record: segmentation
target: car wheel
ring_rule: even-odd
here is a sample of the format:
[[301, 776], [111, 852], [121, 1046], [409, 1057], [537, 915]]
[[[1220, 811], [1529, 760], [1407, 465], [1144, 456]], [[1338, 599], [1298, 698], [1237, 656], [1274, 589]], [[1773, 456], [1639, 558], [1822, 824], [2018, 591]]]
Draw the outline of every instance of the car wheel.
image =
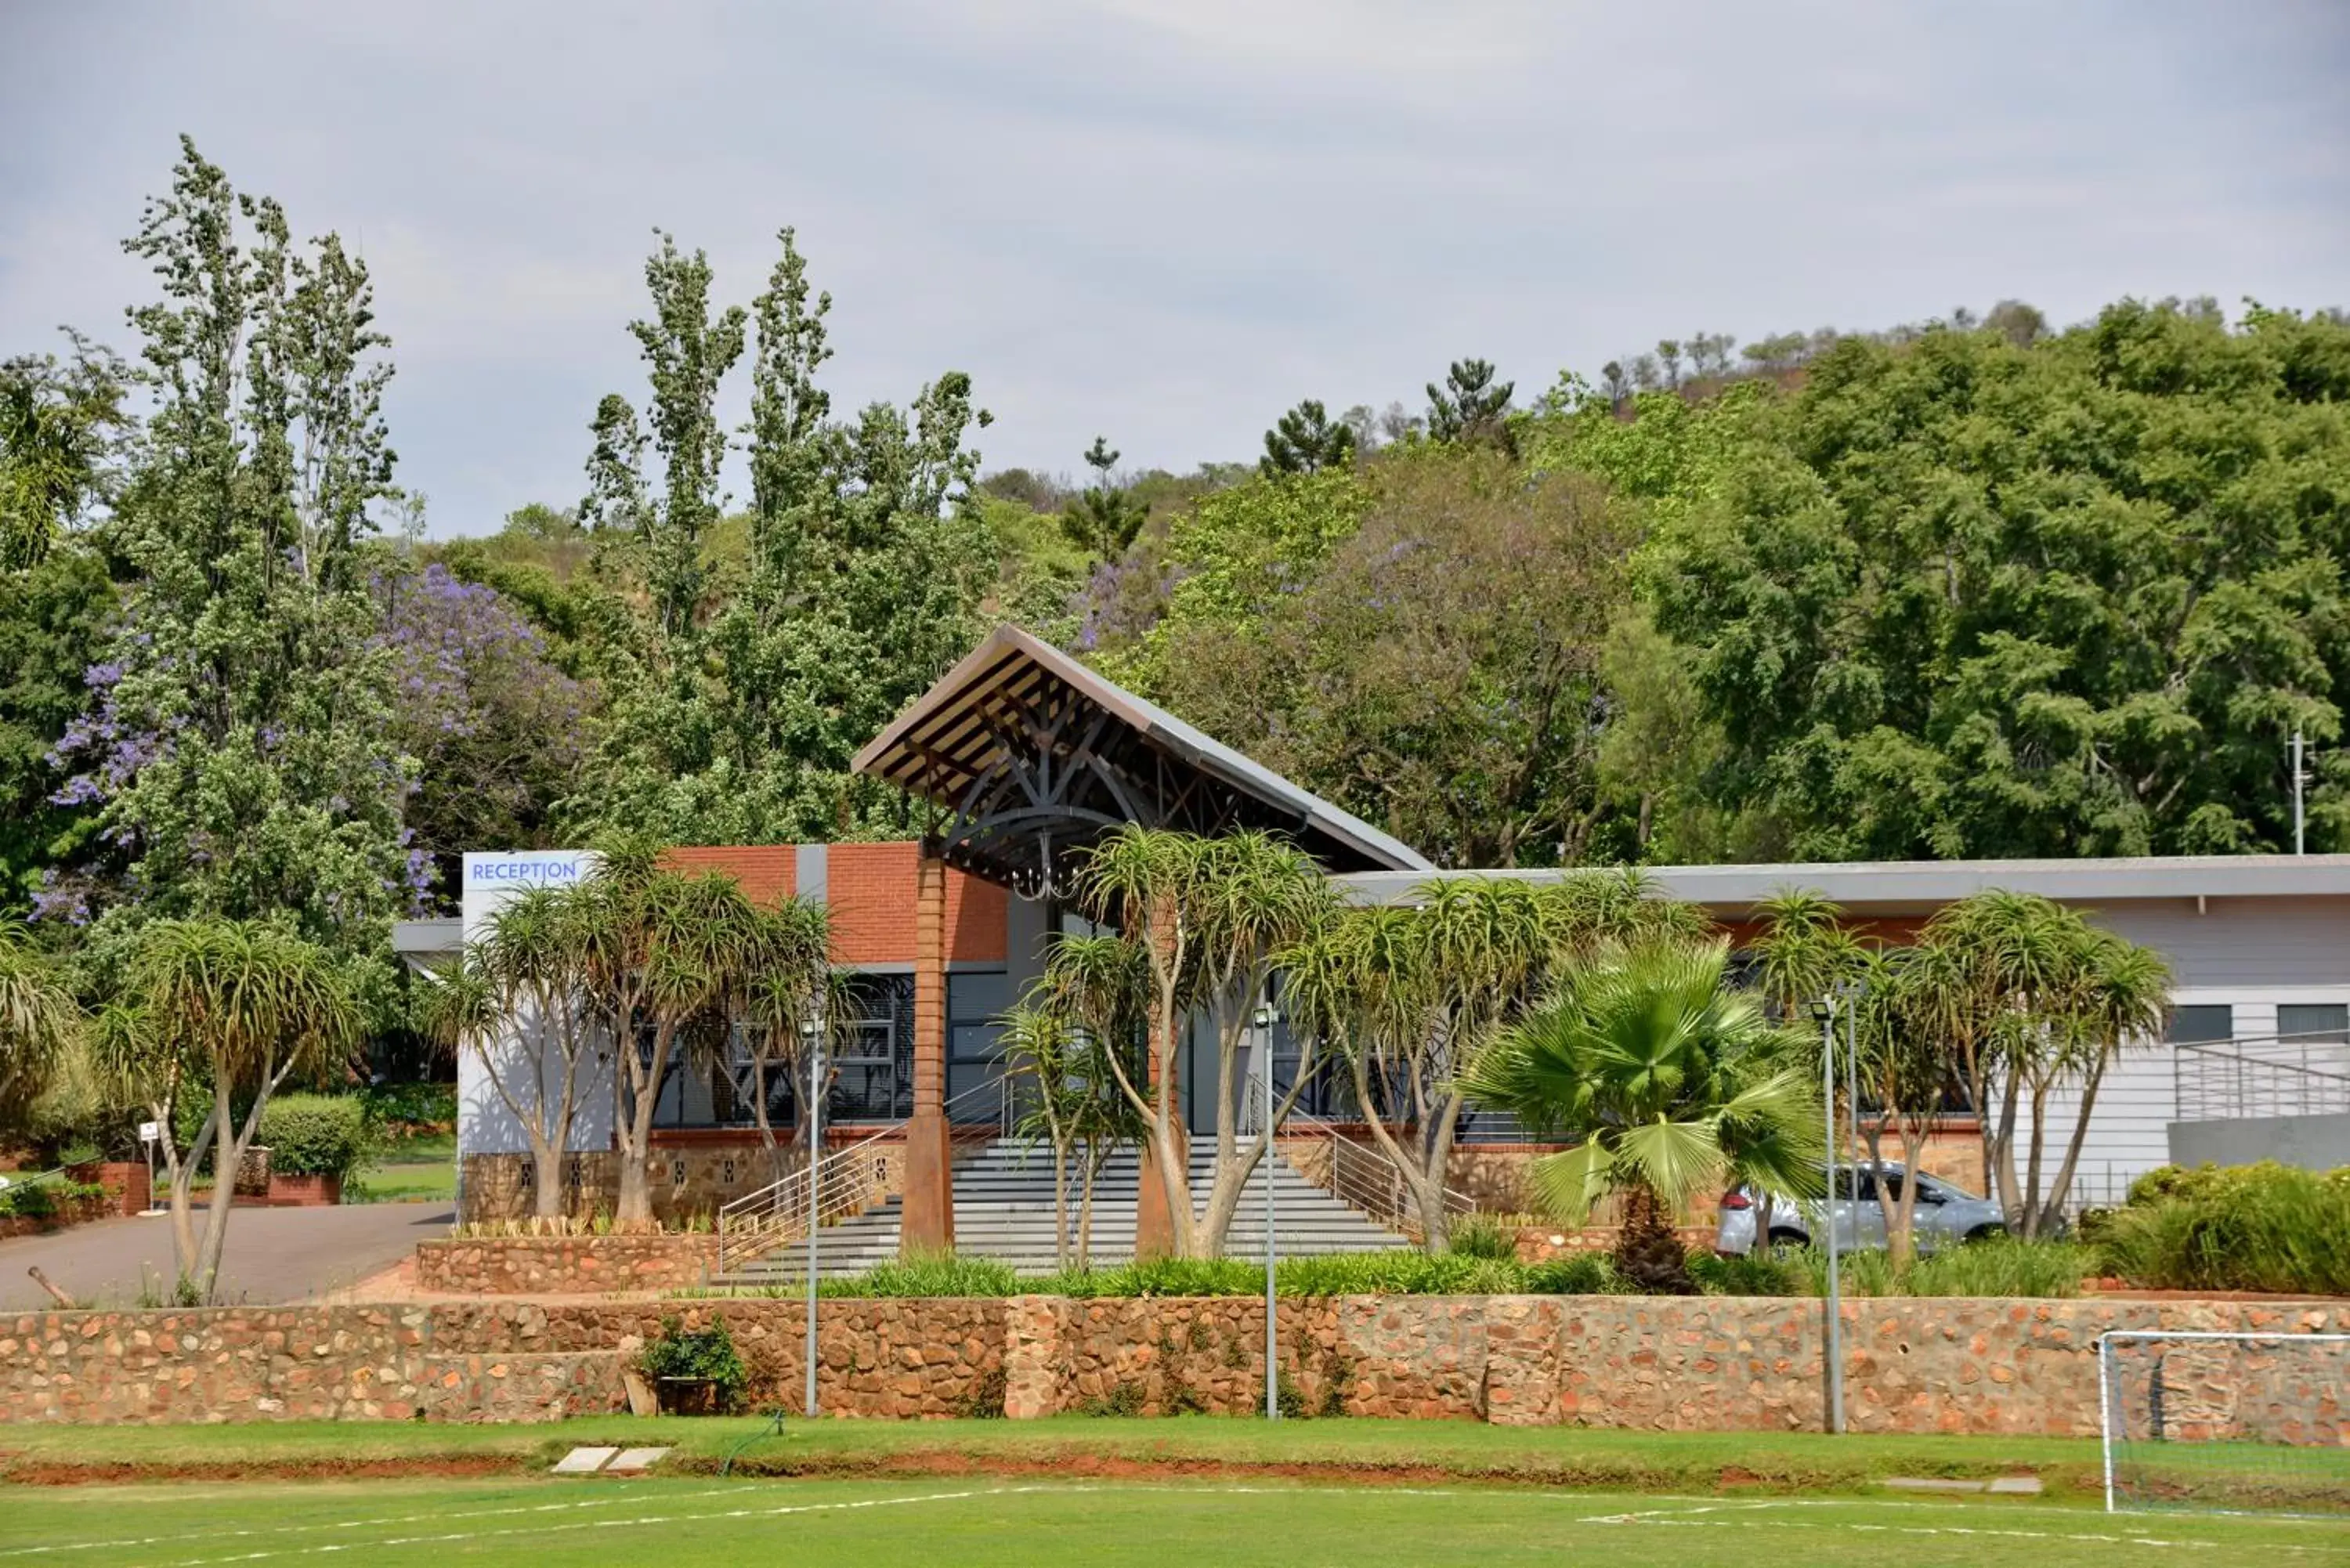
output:
[[2009, 1234], [2004, 1224], [1994, 1223], [1980, 1226], [1965, 1234], [1963, 1241], [1971, 1243], [1992, 1240], [2003, 1239]]
[[1801, 1249], [1809, 1245], [1809, 1238], [1800, 1231], [1785, 1229], [1774, 1228], [1768, 1233], [1767, 1245], [1769, 1251], [1775, 1253]]

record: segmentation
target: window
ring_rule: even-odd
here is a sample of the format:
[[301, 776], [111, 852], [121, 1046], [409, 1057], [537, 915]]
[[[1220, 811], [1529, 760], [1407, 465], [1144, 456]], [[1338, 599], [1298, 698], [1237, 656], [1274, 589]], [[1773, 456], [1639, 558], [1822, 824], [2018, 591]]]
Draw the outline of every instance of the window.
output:
[[2350, 1044], [2350, 1003], [2280, 1003], [2277, 1009], [2277, 1032], [2282, 1044], [2289, 1045], [2307, 1044]]
[[994, 1096], [974, 1091], [1001, 1075], [1000, 1017], [1014, 1002], [1009, 975], [1000, 971], [951, 972], [948, 978], [947, 1011], [948, 1020], [946, 1093], [951, 1105], [950, 1117], [963, 1121], [986, 1121], [998, 1114]]
[[2190, 1004], [2177, 1007], [2173, 1012], [2168, 1041], [2175, 1044], [2196, 1044], [2230, 1042], [2234, 1036], [2232, 1004]]

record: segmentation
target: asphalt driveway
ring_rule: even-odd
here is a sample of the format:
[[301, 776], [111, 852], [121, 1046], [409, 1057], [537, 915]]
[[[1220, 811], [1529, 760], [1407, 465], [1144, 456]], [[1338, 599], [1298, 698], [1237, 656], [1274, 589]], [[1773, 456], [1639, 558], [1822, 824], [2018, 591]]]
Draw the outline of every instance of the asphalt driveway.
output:
[[[299, 1209], [238, 1209], [230, 1217], [218, 1299], [224, 1303], [278, 1304], [297, 1302], [348, 1287], [395, 1263], [422, 1240], [446, 1234], [454, 1218], [450, 1205], [440, 1202], [397, 1202]], [[159, 1217], [102, 1220], [47, 1234], [0, 1241], [0, 1310], [54, 1307], [55, 1303], [26, 1272], [35, 1266], [84, 1306], [133, 1307], [144, 1288], [166, 1292], [175, 1273], [169, 1219]]]

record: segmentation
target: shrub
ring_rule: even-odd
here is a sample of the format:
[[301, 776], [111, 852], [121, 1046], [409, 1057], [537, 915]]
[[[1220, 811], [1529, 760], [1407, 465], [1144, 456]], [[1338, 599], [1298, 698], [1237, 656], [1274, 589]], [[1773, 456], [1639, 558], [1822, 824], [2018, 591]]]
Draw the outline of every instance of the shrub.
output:
[[2158, 1170], [2133, 1186], [2130, 1205], [2112, 1214], [2098, 1242], [2101, 1269], [2145, 1288], [2179, 1290], [2236, 1290], [2274, 1293], [2327, 1295], [2350, 1293], [2350, 1168], [2324, 1175], [2263, 1161], [2247, 1167]]
[[1516, 1227], [1505, 1224], [1499, 1217], [1483, 1214], [1470, 1214], [1462, 1217], [1452, 1224], [1447, 1241], [1448, 1251], [1455, 1255], [1486, 1260], [1514, 1261], [1516, 1257]]
[[366, 1167], [376, 1157], [376, 1143], [362, 1101], [348, 1096], [286, 1095], [274, 1098], [264, 1110], [257, 1141], [270, 1149], [273, 1172], [345, 1178]]
[[638, 1371], [657, 1384], [662, 1378], [705, 1379], [711, 1383], [717, 1407], [723, 1411], [738, 1406], [749, 1377], [724, 1321], [714, 1319], [706, 1328], [687, 1330], [676, 1315], [663, 1319], [660, 1334], [642, 1348], [637, 1360]]
[[1689, 1260], [1690, 1272], [1702, 1293], [1710, 1295], [1773, 1297], [1807, 1294], [1809, 1280], [1801, 1265], [1772, 1251], [1728, 1256], [1707, 1251], [1692, 1252]]
[[453, 1084], [405, 1083], [375, 1085], [362, 1091], [359, 1096], [370, 1121], [388, 1140], [398, 1141], [452, 1132], [457, 1119], [456, 1091]]
[[0, 1189], [0, 1218], [42, 1220], [52, 1218], [57, 1209], [52, 1183], [15, 1182], [5, 1189]]
[[1526, 1267], [1523, 1288], [1530, 1293], [1572, 1295], [1626, 1293], [1630, 1287], [1617, 1272], [1610, 1256], [1599, 1251], [1567, 1252]]
[[1010, 1264], [995, 1260], [938, 1252], [880, 1264], [864, 1273], [846, 1279], [819, 1282], [819, 1295], [837, 1297], [1002, 1297], [1022, 1293], [1025, 1288]]
[[1917, 1260], [1903, 1284], [1906, 1293], [1918, 1296], [1954, 1296], [2062, 1298], [2078, 1295], [2081, 1280], [2094, 1271], [2096, 1260], [2091, 1249], [2076, 1243], [2059, 1241], [2030, 1241], [2002, 1237], [1943, 1249]]

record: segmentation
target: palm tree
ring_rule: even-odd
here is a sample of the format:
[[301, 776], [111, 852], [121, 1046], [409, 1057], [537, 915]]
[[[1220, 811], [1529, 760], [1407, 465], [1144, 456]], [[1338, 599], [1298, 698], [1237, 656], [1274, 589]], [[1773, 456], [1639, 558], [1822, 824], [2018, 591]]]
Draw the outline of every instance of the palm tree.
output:
[[[158, 921], [139, 933], [122, 996], [101, 1020], [101, 1040], [120, 1077], [141, 1085], [169, 1169], [172, 1231], [181, 1293], [199, 1300], [210, 1300], [216, 1285], [236, 1175], [273, 1093], [292, 1076], [308, 1076], [348, 1063], [361, 1033], [361, 1012], [333, 958], [327, 950], [268, 923], [213, 919]], [[209, 1093], [211, 1103], [195, 1137], [183, 1152], [172, 1136], [172, 1113], [181, 1096]], [[213, 1191], [201, 1241], [192, 1224], [192, 1180], [208, 1150], [213, 1154]], [[241, 1122], [234, 1113], [240, 1099], [247, 1107]]]
[[21, 925], [0, 920], [0, 1127], [27, 1108], [57, 1072], [81, 1036], [81, 1012], [63, 971], [31, 943]]
[[1469, 1072], [1468, 1085], [1482, 1102], [1513, 1111], [1531, 1128], [1575, 1146], [1534, 1162], [1533, 1185], [1547, 1209], [1564, 1223], [1581, 1223], [1599, 1197], [1621, 1194], [1625, 1216], [1615, 1260], [1624, 1276], [1653, 1293], [1693, 1292], [1672, 1216], [1700, 1192], [1742, 1180], [1803, 1196], [1820, 1190], [1820, 1105], [1802, 1062], [1808, 1041], [1769, 1023], [1753, 996], [1726, 988], [1727, 943], [1653, 942], [1593, 959], [1569, 970], [1551, 1000], [1509, 1028]]

